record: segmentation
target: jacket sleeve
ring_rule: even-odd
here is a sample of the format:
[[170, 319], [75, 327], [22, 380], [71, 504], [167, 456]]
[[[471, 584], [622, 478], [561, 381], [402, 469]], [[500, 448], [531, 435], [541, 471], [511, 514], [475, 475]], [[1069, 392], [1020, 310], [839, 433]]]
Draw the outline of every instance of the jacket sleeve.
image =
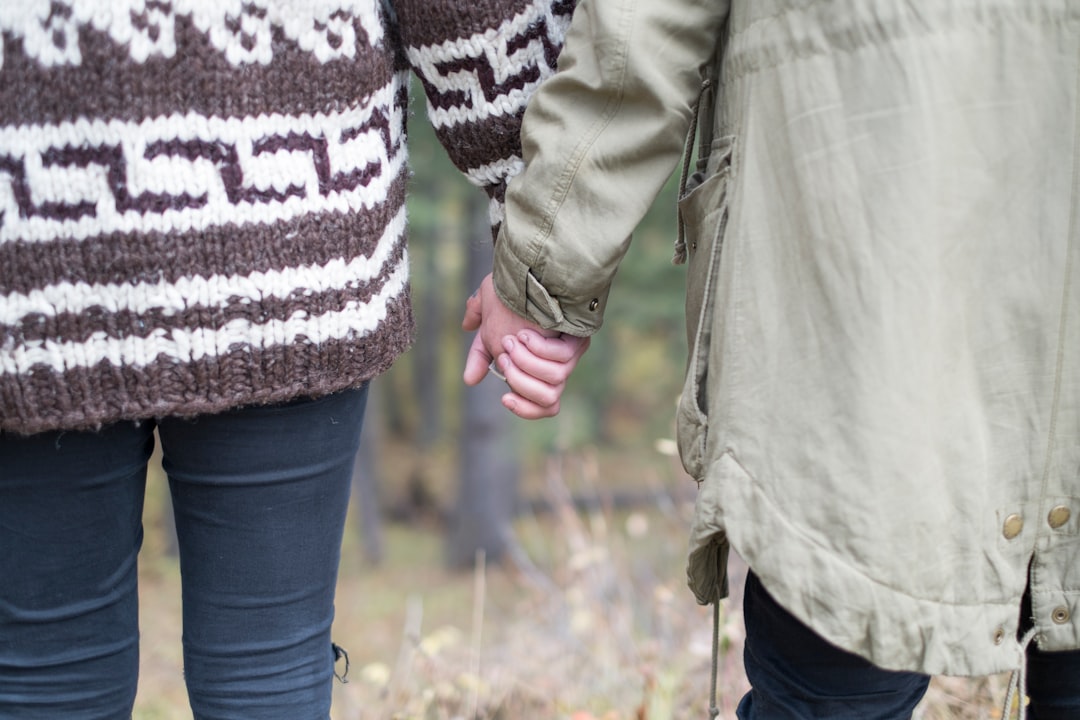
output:
[[600, 327], [610, 285], [633, 231], [678, 163], [694, 106], [729, 8], [727, 0], [581, 0], [572, 20], [556, 74], [538, 90], [525, 114], [522, 138], [526, 169], [509, 185], [503, 223], [495, 250], [494, 282], [498, 295], [511, 309], [545, 327], [580, 336], [591, 335]]
[[425, 91], [429, 121], [453, 162], [472, 183], [484, 189], [491, 199], [493, 233], [498, 231], [507, 179], [522, 169], [520, 126], [526, 103], [539, 84], [554, 73], [556, 62], [576, 0], [393, 0], [392, 5], [404, 61], [416, 73]]

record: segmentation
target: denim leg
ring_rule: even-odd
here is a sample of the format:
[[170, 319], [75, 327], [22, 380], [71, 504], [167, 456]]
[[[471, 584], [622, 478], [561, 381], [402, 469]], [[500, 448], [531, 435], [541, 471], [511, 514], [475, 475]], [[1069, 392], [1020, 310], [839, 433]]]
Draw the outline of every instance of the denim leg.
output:
[[929, 676], [916, 673], [887, 671], [873, 665], [861, 657], [833, 646], [782, 608], [766, 591], [752, 571], [747, 578], [744, 594], [744, 617], [746, 628], [744, 665], [752, 690], [743, 697], [736, 712], [741, 720], [802, 720], [812, 718], [867, 720], [898, 720], [909, 717], [927, 689]]
[[147, 462], [153, 447], [152, 426], [121, 423], [96, 432], [55, 432], [23, 437], [0, 433], [0, 717], [25, 719], [116, 720], [131, 718], [138, 674], [138, 626], [137, 555], [143, 538], [141, 521]]
[[1030, 699], [1028, 710], [1028, 720], [1075, 720], [1080, 717], [1080, 650], [1057, 652], [1044, 652], [1032, 645], [1028, 650], [1027, 693]]
[[159, 426], [176, 519], [182, 573], [185, 677], [195, 720], [325, 720], [329, 715], [334, 656], [330, 639], [334, 594], [351, 477], [366, 397], [366, 388], [317, 399], [266, 407], [256, 407], [189, 420], [165, 419]]

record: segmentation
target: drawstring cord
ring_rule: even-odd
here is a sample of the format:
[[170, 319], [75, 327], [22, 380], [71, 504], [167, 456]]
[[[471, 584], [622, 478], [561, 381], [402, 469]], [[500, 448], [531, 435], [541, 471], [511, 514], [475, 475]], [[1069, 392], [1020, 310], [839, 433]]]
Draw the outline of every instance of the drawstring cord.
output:
[[1013, 671], [1010, 677], [1007, 694], [1005, 700], [1002, 715], [1003, 720], [1008, 720], [1012, 714], [1012, 705], [1015, 699], [1018, 705], [1017, 720], [1026, 720], [1026, 704], [1025, 700], [1027, 665], [1027, 649], [1037, 633], [1036, 629], [1032, 627], [1023, 637], [1020, 642], [1021, 656], [1021, 663], [1018, 669]]
[[719, 665], [719, 636], [720, 614], [720, 600], [718, 592], [713, 604], [712, 652], [712, 669], [710, 689], [709, 716], [710, 720], [714, 720], [719, 716], [720, 711], [717, 705], [717, 685]]

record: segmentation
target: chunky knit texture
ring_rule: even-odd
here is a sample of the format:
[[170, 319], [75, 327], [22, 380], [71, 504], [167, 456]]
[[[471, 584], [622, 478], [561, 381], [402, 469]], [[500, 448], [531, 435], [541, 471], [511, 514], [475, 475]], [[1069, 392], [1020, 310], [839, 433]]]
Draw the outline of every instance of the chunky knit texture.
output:
[[456, 165], [492, 196], [492, 223], [499, 223], [506, 180], [521, 167], [518, 127], [527, 97], [551, 71], [572, 11], [572, 1], [553, 0], [6, 0], [0, 11], [0, 430], [22, 433], [94, 427], [124, 419], [214, 412], [236, 406], [324, 394], [358, 385], [387, 368], [412, 340], [404, 202], [408, 176], [405, 135], [409, 67], [423, 80], [432, 122]]

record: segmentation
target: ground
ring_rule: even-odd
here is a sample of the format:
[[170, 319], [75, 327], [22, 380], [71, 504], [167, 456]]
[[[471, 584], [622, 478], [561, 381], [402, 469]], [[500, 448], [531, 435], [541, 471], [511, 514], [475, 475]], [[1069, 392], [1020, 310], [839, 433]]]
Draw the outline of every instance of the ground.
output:
[[[490, 565], [481, 559], [471, 572], [451, 572], [443, 566], [442, 529], [436, 521], [386, 526], [385, 558], [377, 568], [364, 563], [359, 532], [352, 523], [343, 550], [334, 637], [350, 654], [348, 683], [335, 685], [333, 720], [443, 720], [484, 718], [507, 720], [661, 720], [708, 717], [712, 611], [696, 605], [685, 586], [684, 554], [690, 495], [678, 486], [641, 507], [583, 512], [557, 500], [569, 494], [589, 494], [597, 485], [581, 478], [603, 472], [606, 459], [593, 457], [587, 463], [559, 465], [562, 469], [526, 483], [526, 491], [551, 498], [555, 511], [519, 517], [515, 528], [524, 554], [519, 562]], [[147, 515], [148, 535], [140, 566], [142, 661], [135, 720], [190, 719], [182, 678], [179, 577], [176, 561], [167, 555], [160, 522], [162, 482], [151, 477]], [[936, 679], [915, 717], [924, 720], [976, 720], [1000, 718], [1007, 676], [977, 680]], [[718, 697], [721, 718], [734, 718], [734, 707], [748, 686], [740, 668], [742, 628], [739, 601], [743, 565], [733, 560], [733, 597], [722, 605]]]

